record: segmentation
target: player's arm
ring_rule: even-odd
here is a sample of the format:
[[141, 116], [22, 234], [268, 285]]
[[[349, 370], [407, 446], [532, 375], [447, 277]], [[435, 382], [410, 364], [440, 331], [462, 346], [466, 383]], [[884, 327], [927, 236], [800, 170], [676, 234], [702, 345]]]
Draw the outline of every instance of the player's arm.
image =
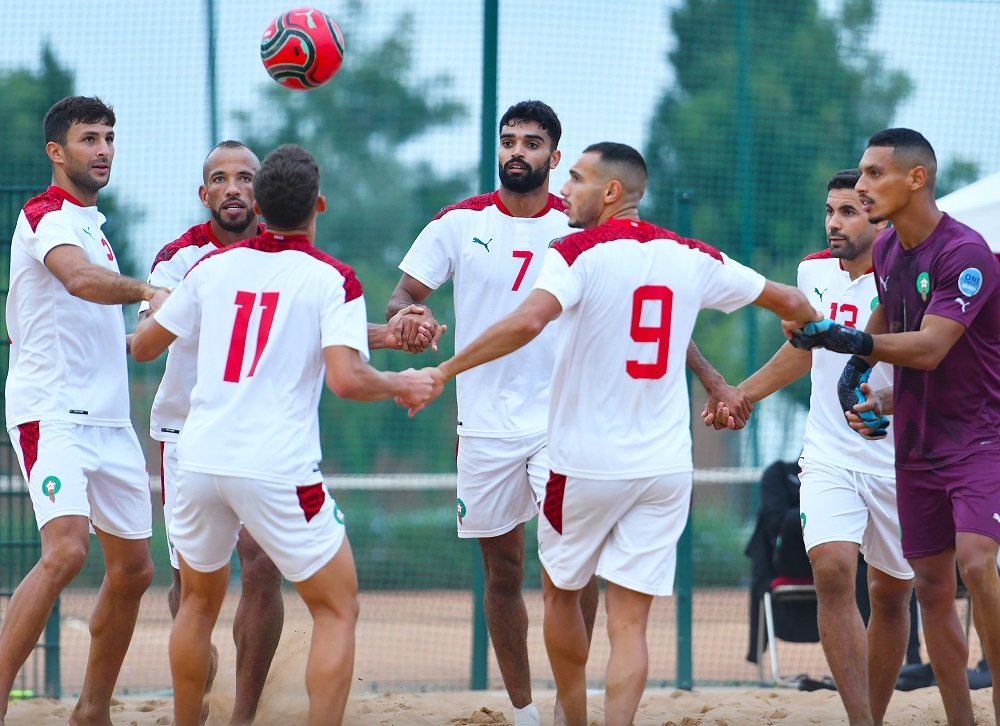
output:
[[920, 329], [916, 331], [897, 333], [889, 333], [873, 336], [873, 348], [868, 358], [897, 365], [924, 370], [935, 370], [965, 331], [965, 326], [950, 318], [927, 313], [922, 319]]
[[769, 310], [779, 317], [782, 321], [792, 321], [804, 323], [821, 320], [823, 316], [815, 310], [802, 292], [798, 288], [788, 285], [767, 280], [762, 291], [752, 304]]
[[147, 315], [140, 320], [131, 338], [130, 347], [131, 354], [136, 361], [143, 362], [154, 360], [178, 337], [158, 323], [152, 315]]
[[158, 309], [169, 292], [151, 285], [145, 282], [121, 275], [90, 262], [82, 248], [72, 244], [62, 244], [53, 248], [45, 255], [44, 262], [45, 266], [63, 285], [71, 295], [90, 302], [101, 304], [124, 304], [149, 301], [152, 309]]
[[515, 310], [492, 325], [464, 349], [438, 367], [446, 381], [455, 377], [461, 372], [504, 356], [524, 346], [540, 334], [546, 325], [561, 314], [562, 308], [556, 297], [546, 290], [536, 288], [532, 290], [520, 305]]
[[716, 412], [724, 410], [724, 420], [720, 421], [716, 428], [742, 429], [749, 418], [753, 407], [751, 401], [743, 392], [727, 383], [723, 377], [704, 356], [692, 340], [688, 346], [686, 356], [687, 366], [698, 378], [709, 397], [703, 412], [707, 425], [711, 425], [708, 416], [714, 421]]
[[790, 343], [786, 342], [778, 350], [770, 360], [738, 386], [750, 399], [754, 403], [758, 402], [802, 377], [811, 370], [812, 358], [811, 351], [794, 348]]
[[326, 368], [326, 383], [329, 389], [340, 398], [362, 401], [376, 401], [395, 397], [404, 403], [416, 403], [431, 398], [435, 383], [432, 375], [427, 371], [416, 371], [411, 369], [397, 373], [377, 370], [364, 361], [356, 349], [342, 345], [333, 345], [323, 349]]
[[[421, 327], [434, 330], [433, 342], [434, 350], [440, 335], [439, 326], [429, 307], [422, 304], [434, 290], [408, 274], [404, 273], [394, 289], [386, 308], [386, 318], [389, 329], [387, 335], [394, 339], [397, 347], [409, 352], [422, 352], [431, 341], [423, 341], [420, 332]], [[408, 306], [419, 306], [423, 312], [417, 314], [413, 313], [400, 315]]]

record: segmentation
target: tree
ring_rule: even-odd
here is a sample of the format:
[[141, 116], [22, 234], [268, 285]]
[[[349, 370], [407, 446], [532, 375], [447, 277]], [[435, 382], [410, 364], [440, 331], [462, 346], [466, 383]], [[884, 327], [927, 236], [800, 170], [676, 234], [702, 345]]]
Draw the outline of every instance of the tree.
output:
[[[472, 189], [473, 171], [441, 172], [428, 161], [434, 156], [425, 152], [414, 162], [403, 153], [407, 146], [465, 116], [465, 106], [447, 95], [452, 83], [450, 77], [415, 78], [413, 72], [413, 23], [410, 14], [400, 15], [388, 35], [367, 43], [351, 31], [364, 26], [364, 9], [359, 2], [351, 2], [338, 19], [349, 45], [343, 68], [329, 84], [309, 92], [292, 92], [269, 81], [259, 110], [237, 113], [244, 141], [261, 156], [282, 143], [297, 143], [311, 152], [320, 166], [322, 191], [329, 203], [329, 211], [318, 218], [317, 245], [353, 266], [363, 284], [371, 321], [383, 320], [384, 307], [400, 273], [396, 267], [419, 230], [442, 207], [469, 195]], [[438, 443], [454, 438], [454, 397], [447, 395], [409, 422], [404, 411], [391, 403], [365, 404], [342, 401], [326, 393], [321, 404], [325, 454], [324, 470], [360, 473], [373, 471], [443, 471], [455, 466], [452, 447]], [[380, 369], [430, 365], [441, 357], [428, 354], [414, 359], [397, 352], [373, 354], [373, 363]], [[439, 320], [450, 322], [451, 311], [446, 291], [436, 293], [433, 308]], [[441, 347], [450, 349], [451, 341], [444, 340]]]
[[[837, 17], [825, 17], [814, 0], [687, 0], [671, 13], [671, 26], [677, 42], [669, 56], [677, 81], [663, 96], [654, 112], [646, 151], [650, 169], [649, 216], [669, 226], [674, 219], [674, 190], [682, 186], [694, 192], [693, 234], [776, 279], [793, 281], [795, 267], [804, 255], [823, 248], [822, 213], [826, 182], [837, 169], [856, 166], [868, 135], [890, 124], [896, 107], [911, 92], [911, 82], [903, 73], [886, 69], [880, 56], [866, 47], [874, 15], [874, 0], [844, 0]], [[756, 326], [768, 332], [766, 344], [747, 339], [755, 328], [712, 317], [712, 334], [699, 339], [712, 360], [732, 378], [748, 373], [745, 349], [771, 353], [780, 341], [777, 325]], [[741, 71], [747, 80], [741, 96]], [[740, 168], [740, 153], [750, 163]]]
[[[0, 229], [8, 240], [13, 231], [21, 203], [48, 187], [52, 175], [50, 163], [45, 154], [42, 121], [46, 112], [57, 100], [74, 94], [74, 78], [72, 72], [60, 65], [50, 47], [46, 45], [42, 48], [39, 71], [17, 69], [0, 74], [0, 118], [4, 118], [6, 141], [3, 188], [4, 203], [0, 205]], [[137, 209], [124, 210], [113, 192], [106, 191], [101, 193], [100, 208], [108, 220], [104, 227], [105, 234], [113, 243], [123, 274], [136, 274], [137, 268], [130, 253], [129, 234], [130, 226], [142, 213]]]

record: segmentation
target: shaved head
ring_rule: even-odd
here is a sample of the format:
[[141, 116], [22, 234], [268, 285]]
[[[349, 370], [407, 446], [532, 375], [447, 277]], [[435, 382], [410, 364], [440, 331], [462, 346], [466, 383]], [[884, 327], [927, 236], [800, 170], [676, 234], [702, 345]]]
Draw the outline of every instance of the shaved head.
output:
[[932, 146], [923, 135], [916, 131], [906, 128], [890, 128], [876, 133], [868, 140], [868, 147], [888, 147], [893, 149], [892, 156], [894, 162], [903, 170], [909, 170], [921, 165], [926, 169], [929, 188], [933, 190], [937, 167], [936, 156]]
[[584, 154], [593, 153], [599, 156], [598, 168], [606, 180], [616, 179], [621, 183], [624, 196], [637, 202], [644, 194], [647, 181], [647, 170], [645, 162], [640, 153], [629, 145], [613, 142], [599, 142], [589, 146], [584, 150]]
[[221, 151], [232, 150], [240, 150], [245, 152], [247, 162], [255, 172], [260, 167], [260, 162], [257, 156], [244, 143], [234, 140], [226, 140], [219, 143], [208, 153], [203, 164], [203, 179], [207, 182], [209, 175], [213, 169]]

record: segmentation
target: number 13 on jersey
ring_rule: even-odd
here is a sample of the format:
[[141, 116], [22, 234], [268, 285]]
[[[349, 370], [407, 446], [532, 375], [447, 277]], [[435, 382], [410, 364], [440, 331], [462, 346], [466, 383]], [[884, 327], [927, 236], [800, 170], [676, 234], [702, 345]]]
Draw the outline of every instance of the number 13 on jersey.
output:
[[237, 308], [227, 356], [224, 374], [224, 381], [238, 383], [241, 378], [251, 318], [255, 307], [259, 306], [261, 311], [257, 333], [254, 357], [246, 378], [252, 377], [263, 352], [267, 344], [279, 299], [279, 292], [260, 292], [259, 299], [256, 292], [237, 291], [234, 303]]

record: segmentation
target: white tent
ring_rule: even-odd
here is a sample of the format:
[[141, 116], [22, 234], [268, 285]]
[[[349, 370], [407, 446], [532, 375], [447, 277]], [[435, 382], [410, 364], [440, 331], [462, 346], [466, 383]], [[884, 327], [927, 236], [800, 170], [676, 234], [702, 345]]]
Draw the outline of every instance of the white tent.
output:
[[982, 234], [993, 251], [1000, 254], [1000, 172], [996, 172], [937, 200], [938, 208]]

